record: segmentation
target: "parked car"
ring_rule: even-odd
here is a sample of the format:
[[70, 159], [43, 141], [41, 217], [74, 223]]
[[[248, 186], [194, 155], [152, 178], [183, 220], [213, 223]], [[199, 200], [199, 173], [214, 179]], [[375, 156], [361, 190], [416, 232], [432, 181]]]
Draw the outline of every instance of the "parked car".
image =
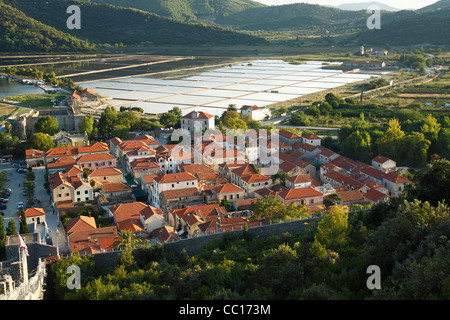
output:
[[5, 204], [0, 204], [0, 210], [4, 210], [8, 208], [7, 207]]
[[18, 205], [18, 209], [22, 209], [24, 206], [23, 202], [19, 202]]
[[28, 193], [25, 191], [23, 191], [23, 196], [28, 196]]
[[4, 203], [8, 203], [9, 201], [9, 199], [8, 198], [4, 198], [2, 202]]
[[4, 191], [8, 192], [12, 192], [13, 191], [9, 188], [5, 188]]

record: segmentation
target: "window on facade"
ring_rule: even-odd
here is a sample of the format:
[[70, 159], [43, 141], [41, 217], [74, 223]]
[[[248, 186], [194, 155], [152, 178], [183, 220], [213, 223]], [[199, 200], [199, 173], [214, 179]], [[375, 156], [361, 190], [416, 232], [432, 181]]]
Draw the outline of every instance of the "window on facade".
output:
[[66, 193], [66, 196], [69, 196], [69, 193]]
[[80, 195], [80, 191], [77, 191], [77, 195]]
[[80, 202], [82, 200], [79, 198], [77, 198], [77, 202]]
[[85, 194], [88, 194], [90, 192], [87, 190], [85, 190]]

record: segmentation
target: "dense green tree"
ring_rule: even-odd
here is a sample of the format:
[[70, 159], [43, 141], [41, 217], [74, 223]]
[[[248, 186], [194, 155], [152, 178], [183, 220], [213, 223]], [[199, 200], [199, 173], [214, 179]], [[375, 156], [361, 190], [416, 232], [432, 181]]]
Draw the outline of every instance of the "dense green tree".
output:
[[15, 235], [17, 234], [16, 227], [14, 219], [11, 219], [8, 224], [7, 229], [7, 235], [12, 236], [10, 235]]
[[102, 138], [106, 140], [107, 140], [113, 137], [113, 132], [114, 128], [118, 122], [118, 117], [117, 113], [118, 113], [116, 109], [112, 107], [107, 107], [101, 115], [97, 125], [98, 129], [98, 135]]
[[26, 144], [28, 149], [35, 149], [45, 151], [51, 148], [55, 147], [55, 144], [49, 135], [39, 132], [40, 133], [35, 133], [28, 137]]
[[28, 224], [27, 223], [26, 219], [25, 210], [23, 209], [21, 210], [19, 232], [21, 234], [25, 234], [29, 232]]
[[441, 201], [448, 201], [450, 198], [450, 161], [445, 159], [432, 161], [426, 168], [417, 171], [414, 177], [414, 186], [410, 189], [409, 194], [412, 199], [418, 199], [422, 201], [427, 201], [436, 206]]
[[426, 166], [427, 162], [427, 155], [431, 142], [425, 139], [425, 137], [422, 133], [414, 132], [409, 134], [400, 140], [401, 142], [399, 147], [400, 153], [399, 158], [394, 158], [399, 164], [416, 168], [421, 168]]
[[92, 136], [91, 135], [94, 129], [94, 120], [93, 116], [89, 114], [90, 115], [85, 115], [83, 118], [83, 120], [80, 125], [80, 131], [82, 132], [86, 132], [88, 136]]
[[367, 163], [370, 162], [373, 157], [372, 150], [371, 142], [371, 138], [369, 133], [365, 131], [360, 131], [358, 130], [349, 135], [341, 144], [341, 153], [346, 156], [350, 158], [355, 160], [359, 160]]
[[332, 212], [324, 217], [319, 223], [316, 235], [315, 236], [315, 242], [317, 242], [323, 247], [334, 251], [338, 251], [347, 245], [348, 241], [348, 236], [350, 232], [350, 228], [348, 224], [348, 210], [338, 206], [334, 206]]
[[389, 121], [387, 130], [385, 132], [382, 138], [377, 141], [379, 151], [381, 155], [400, 162], [401, 158], [401, 154], [400, 149], [405, 133], [401, 128], [401, 124], [398, 120], [394, 118]]
[[49, 116], [45, 116], [40, 118], [39, 119], [34, 126], [35, 132], [41, 132], [47, 134], [51, 136], [55, 134], [59, 131], [59, 125], [58, 121], [55, 117]]

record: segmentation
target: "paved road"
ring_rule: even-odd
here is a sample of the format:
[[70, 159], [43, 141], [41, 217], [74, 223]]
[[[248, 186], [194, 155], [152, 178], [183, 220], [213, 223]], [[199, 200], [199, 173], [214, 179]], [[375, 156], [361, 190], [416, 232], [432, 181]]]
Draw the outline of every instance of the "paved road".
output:
[[[37, 230], [41, 233], [45, 244], [45, 236], [48, 235], [52, 238], [53, 245], [58, 245], [60, 252], [64, 252], [66, 249], [66, 245], [63, 231], [59, 223], [58, 217], [53, 214], [53, 210], [50, 202], [50, 198], [44, 186], [45, 178], [45, 167], [33, 168], [36, 177], [35, 186], [35, 198], [36, 202], [35, 207], [43, 208], [46, 214], [47, 229], [45, 229], [43, 225], [40, 225]], [[27, 198], [23, 194], [23, 186], [26, 179], [24, 174], [18, 173], [15, 168], [8, 163], [2, 163], [0, 166], [0, 170], [7, 172], [8, 181], [5, 188], [10, 188], [12, 191], [7, 204], [7, 209], [3, 210], [4, 214], [3, 219], [4, 219], [5, 229], [12, 218], [14, 219], [17, 233], [19, 230], [18, 203], [23, 202], [26, 206], [27, 202]], [[56, 231], [58, 227], [59, 235]]]

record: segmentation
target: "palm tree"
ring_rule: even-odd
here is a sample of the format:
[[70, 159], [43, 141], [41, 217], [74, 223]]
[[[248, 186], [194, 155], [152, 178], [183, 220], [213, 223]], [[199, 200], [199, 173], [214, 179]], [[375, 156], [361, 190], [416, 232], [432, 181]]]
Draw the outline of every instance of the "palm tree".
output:
[[128, 230], [121, 230], [119, 233], [118, 237], [116, 237], [114, 242], [113, 245], [114, 247], [119, 248], [133, 247], [138, 244], [142, 243], [141, 239], [136, 238], [134, 233], [132, 231]]

